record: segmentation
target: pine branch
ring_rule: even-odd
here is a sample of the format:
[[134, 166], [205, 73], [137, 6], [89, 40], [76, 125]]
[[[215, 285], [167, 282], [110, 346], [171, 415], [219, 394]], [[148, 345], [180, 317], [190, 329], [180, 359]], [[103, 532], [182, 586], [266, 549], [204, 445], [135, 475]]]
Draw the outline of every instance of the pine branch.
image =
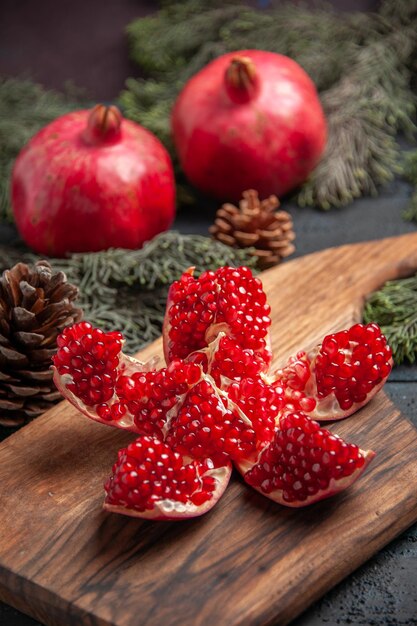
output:
[[[170, 231], [156, 237], [139, 250], [112, 249], [104, 252], [76, 254], [67, 259], [49, 259], [55, 271], [64, 271], [70, 281], [80, 288], [80, 305], [83, 309], [85, 318], [107, 330], [120, 330], [126, 336], [126, 350], [132, 354], [158, 336], [161, 331], [167, 293], [169, 285], [180, 276], [182, 272], [191, 266], [196, 266], [196, 275], [206, 269], [214, 269], [224, 265], [238, 266], [245, 265], [255, 269], [257, 260], [252, 249], [234, 249], [204, 236], [180, 234]], [[25, 249], [9, 247], [0, 247], [0, 265], [2, 270], [19, 261], [33, 262], [40, 258]]]
[[409, 71], [403, 66], [403, 58], [408, 59], [417, 44], [416, 31], [412, 27], [391, 34], [358, 52], [356, 62], [349, 73], [334, 86], [322, 94], [322, 101], [328, 119], [329, 137], [325, 155], [307, 183], [303, 187], [298, 197], [300, 206], [313, 205], [325, 209], [342, 206], [363, 195], [377, 195], [379, 186], [385, 184], [401, 171], [399, 164], [400, 158], [399, 149], [395, 139], [396, 134], [400, 129], [410, 137], [415, 130], [414, 119], [416, 99], [409, 87], [410, 77]]
[[409, 278], [387, 282], [381, 289], [370, 296], [365, 305], [363, 317], [366, 323], [375, 322], [380, 325], [393, 351], [394, 363], [399, 364], [405, 361], [413, 363], [417, 360], [417, 274]]

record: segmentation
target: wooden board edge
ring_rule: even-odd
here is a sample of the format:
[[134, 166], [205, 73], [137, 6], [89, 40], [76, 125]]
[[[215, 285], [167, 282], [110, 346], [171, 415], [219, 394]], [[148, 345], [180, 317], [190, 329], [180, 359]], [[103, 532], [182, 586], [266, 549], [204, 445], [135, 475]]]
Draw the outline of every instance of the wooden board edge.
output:
[[[89, 626], [118, 626], [112, 621], [104, 620], [91, 613], [79, 609], [75, 603], [66, 602], [58, 595], [30, 580], [9, 571], [4, 575], [4, 568], [0, 565], [0, 601], [14, 608], [24, 614], [48, 626], [63, 626], [62, 617], [63, 612], [69, 617], [65, 626], [81, 626], [85, 624]], [[8, 579], [14, 582], [13, 586], [7, 583]]]

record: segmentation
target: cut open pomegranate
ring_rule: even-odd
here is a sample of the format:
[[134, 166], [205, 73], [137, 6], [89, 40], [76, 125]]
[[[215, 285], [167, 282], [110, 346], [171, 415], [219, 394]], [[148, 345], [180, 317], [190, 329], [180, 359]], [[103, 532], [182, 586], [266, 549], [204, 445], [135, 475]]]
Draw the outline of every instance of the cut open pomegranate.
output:
[[126, 448], [119, 451], [117, 461], [113, 467], [111, 476], [105, 484], [106, 497], [103, 507], [109, 511], [122, 513], [130, 516], [158, 520], [172, 520], [196, 517], [205, 513], [213, 507], [226, 489], [231, 473], [231, 463], [217, 468], [211, 459], [185, 462], [183, 457], [157, 438], [144, 436], [132, 443]]
[[355, 482], [375, 455], [373, 451], [363, 451], [355, 445], [346, 443], [343, 439], [320, 427], [318, 423], [300, 412], [285, 412], [281, 417], [272, 443], [263, 450], [257, 462], [251, 465], [247, 463], [238, 464], [238, 468], [243, 475], [246, 482], [274, 501], [292, 507], [302, 507], [331, 496], [345, 489]]
[[193, 275], [194, 267], [187, 271], [170, 287], [163, 329], [163, 341], [165, 358], [168, 364], [175, 358], [186, 358], [193, 352], [204, 348], [209, 344], [222, 332], [234, 339], [240, 348], [252, 350], [259, 360], [260, 369], [266, 371], [271, 363], [272, 357], [269, 340], [270, 308], [266, 301], [266, 296], [259, 278], [253, 276], [251, 270], [246, 267], [223, 267], [215, 271], [204, 271], [197, 280]]
[[305, 506], [341, 491], [356, 481], [374, 456], [374, 452], [362, 450], [324, 429], [315, 421], [336, 420], [351, 414], [371, 399], [384, 383], [392, 367], [391, 351], [377, 324], [355, 324], [352, 328], [329, 335], [314, 350], [291, 357], [285, 367], [270, 375], [265, 373], [271, 358], [268, 335], [269, 310], [261, 284], [247, 268], [222, 268], [214, 272], [204, 272], [197, 280], [188, 271], [171, 287], [164, 327], [164, 347], [168, 366], [156, 369], [157, 359], [144, 363], [122, 354], [123, 336], [116, 332], [106, 333], [83, 321], [65, 329], [58, 339], [58, 348], [54, 361], [54, 379], [62, 394], [87, 416], [99, 422], [134, 432], [143, 436], [121, 451], [106, 486], [105, 509], [149, 519], [176, 519], [198, 516], [211, 509], [224, 492], [234, 463], [248, 484], [276, 502], [293, 507]]
[[156, 435], [162, 438], [185, 395], [203, 376], [202, 368], [197, 364], [189, 363], [176, 359], [166, 368], [154, 369], [157, 360], [153, 359], [147, 363], [143, 363], [122, 353], [123, 336], [119, 333], [105, 333], [86, 322], [81, 322], [65, 329], [58, 339], [58, 350], [53, 359], [54, 365], [54, 381], [61, 393], [84, 414], [96, 421], [142, 434]]
[[349, 329], [326, 336], [322, 343], [309, 352], [301, 351], [294, 357], [290, 357], [286, 366], [273, 374], [270, 380], [275, 387], [282, 389], [286, 398], [286, 404], [297, 410], [301, 410], [312, 418], [321, 421], [327, 421], [341, 419], [350, 415], [366, 404], [382, 387], [391, 371], [393, 363], [392, 352], [378, 325], [372, 323], [367, 325], [356, 324]]

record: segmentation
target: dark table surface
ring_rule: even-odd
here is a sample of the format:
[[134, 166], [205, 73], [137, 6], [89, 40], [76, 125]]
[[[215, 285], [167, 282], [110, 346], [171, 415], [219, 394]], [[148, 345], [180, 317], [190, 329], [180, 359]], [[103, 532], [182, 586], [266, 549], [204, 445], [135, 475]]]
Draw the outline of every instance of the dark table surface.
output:
[[[57, 3], [45, 0], [34, 3], [27, 0], [0, 0], [0, 74], [16, 75], [25, 70], [48, 86], [61, 87], [68, 77], [87, 89], [98, 98], [112, 98], [121, 86], [122, 77], [133, 73], [127, 60], [123, 33], [124, 24], [137, 15], [147, 13], [155, 9], [157, 2], [126, 0], [116, 3], [106, 0], [78, 1]], [[341, 625], [402, 625], [417, 624], [417, 524], [407, 531], [326, 595], [293, 623], [297, 626]], [[358, 200], [347, 208], [324, 213], [310, 209], [300, 209], [290, 202], [284, 202], [283, 207], [291, 212], [295, 224], [297, 250], [295, 256], [301, 256], [327, 247], [414, 232], [416, 227], [404, 221], [401, 216], [410, 195], [410, 186], [397, 179], [382, 191], [379, 198]], [[417, 407], [416, 396], [417, 366], [402, 366], [394, 370], [385, 389], [397, 407], [417, 425]], [[213, 210], [192, 209], [179, 215], [174, 227], [184, 233], [206, 233], [213, 217]], [[0, 604], [0, 626], [40, 626], [38, 622], [5, 605]], [[92, 60], [99, 44], [93, 42], [99, 38], [103, 51], [93, 72], [91, 63], [81, 64], [82, 48], [91, 32], [90, 25], [100, 9], [100, 18], [87, 53]], [[340, 9], [373, 9], [379, 4], [371, 0], [334, 0], [333, 4]], [[10, 241], [14, 236], [13, 229], [2, 227], [0, 231], [0, 241]], [[48, 54], [60, 44], [62, 54], [57, 62], [56, 56]], [[48, 37], [44, 37], [46, 15], [50, 24]], [[4, 438], [11, 432], [0, 428], [0, 438]], [[62, 46], [62, 37], [68, 38], [68, 46]], [[105, 63], [111, 57], [112, 64]], [[36, 46], [39, 54], [34, 54]]]

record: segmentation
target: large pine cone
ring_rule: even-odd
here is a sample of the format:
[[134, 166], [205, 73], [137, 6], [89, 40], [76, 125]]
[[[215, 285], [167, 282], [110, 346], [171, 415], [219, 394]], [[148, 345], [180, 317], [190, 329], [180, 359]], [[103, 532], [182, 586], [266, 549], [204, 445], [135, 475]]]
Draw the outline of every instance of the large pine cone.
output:
[[61, 397], [52, 380], [51, 357], [56, 351], [56, 338], [64, 327], [79, 320], [82, 315], [81, 309], [75, 307], [73, 303], [78, 294], [78, 288], [68, 282], [63, 272], [54, 273], [48, 261], [40, 261], [31, 266], [19, 263], [9, 270], [4, 271], [0, 279], [0, 424], [10, 426], [20, 425], [42, 413]]
[[282, 259], [293, 253], [295, 249], [293, 242], [295, 237], [291, 215], [284, 210], [276, 210], [279, 206], [279, 199], [273, 195], [261, 201], [256, 190], [248, 190], [243, 192], [243, 198], [240, 202], [238, 207], [229, 203], [224, 204], [217, 212], [215, 221], [209, 230], [214, 238], [229, 246], [243, 248], [250, 247], [254, 249], [253, 255], [257, 256], [259, 269], [264, 269], [280, 263]]

